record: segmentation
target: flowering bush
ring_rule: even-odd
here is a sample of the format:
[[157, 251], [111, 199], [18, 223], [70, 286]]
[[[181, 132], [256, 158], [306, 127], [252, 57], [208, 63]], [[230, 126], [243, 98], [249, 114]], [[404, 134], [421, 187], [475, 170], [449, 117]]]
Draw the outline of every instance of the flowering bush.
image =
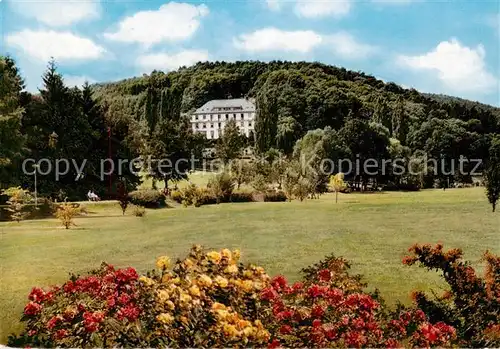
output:
[[157, 261], [157, 270], [149, 273], [140, 279], [142, 286], [142, 302], [146, 315], [143, 320], [145, 326], [151, 330], [152, 335], [148, 342], [151, 346], [188, 347], [224, 347], [236, 345], [261, 346], [267, 343], [270, 335], [258, 318], [260, 311], [260, 291], [268, 286], [269, 278], [262, 267], [251, 266], [245, 267], [239, 262], [240, 252], [227, 250], [205, 252], [200, 246], [194, 246], [185, 260], [180, 260], [170, 269], [170, 260], [166, 257], [160, 257]]
[[136, 339], [140, 338], [136, 325], [141, 311], [137, 304], [138, 292], [136, 285], [138, 277], [137, 272], [132, 268], [115, 270], [112, 266], [103, 264], [100, 269], [92, 272], [88, 276], [82, 277], [72, 276], [70, 280], [61, 286], [52, 287], [46, 290], [34, 287], [29, 295], [29, 301], [25, 307], [22, 319], [26, 324], [25, 330], [22, 336], [15, 338], [11, 336], [9, 345], [16, 346], [27, 344], [45, 347], [59, 346], [64, 347], [80, 347], [84, 346], [103, 347], [140, 344]]
[[466, 262], [461, 259], [463, 255], [461, 249], [454, 249], [447, 251], [443, 251], [443, 246], [439, 244], [435, 246], [416, 244], [408, 250], [413, 254], [404, 258], [403, 263], [409, 265], [417, 264], [430, 270], [438, 270], [442, 272], [443, 277], [449, 286], [449, 290], [443, 295], [430, 300], [425, 294], [418, 292], [414, 294], [415, 303], [435, 322], [443, 321], [457, 328], [457, 334], [460, 340], [460, 345], [476, 347], [500, 347], [500, 257], [487, 252], [484, 256], [486, 264], [486, 272], [484, 278], [477, 276], [475, 270]]
[[186, 257], [173, 263], [165, 256], [157, 258], [155, 269], [140, 277], [133, 268], [119, 269], [106, 265], [84, 277], [73, 276], [63, 285], [46, 289], [34, 288], [31, 292], [22, 317], [27, 326], [22, 334], [9, 340], [10, 346], [69, 347], [270, 347], [404, 347], [500, 346], [499, 300], [500, 260], [488, 252], [485, 256], [487, 267], [484, 279], [478, 278], [471, 267], [461, 260], [461, 250], [442, 252], [442, 246], [417, 245], [411, 248], [413, 255], [405, 258], [404, 262], [410, 265], [418, 263], [430, 269], [440, 269], [451, 290], [444, 296], [432, 301], [419, 292], [415, 294], [416, 306], [406, 307], [400, 305], [394, 310], [387, 309], [377, 292], [369, 293], [360, 275], [350, 275], [350, 264], [344, 259], [332, 255], [314, 265], [302, 270], [304, 276], [301, 282], [291, 284], [282, 276], [270, 278], [262, 267], [241, 264], [239, 250], [208, 251], [195, 245]]

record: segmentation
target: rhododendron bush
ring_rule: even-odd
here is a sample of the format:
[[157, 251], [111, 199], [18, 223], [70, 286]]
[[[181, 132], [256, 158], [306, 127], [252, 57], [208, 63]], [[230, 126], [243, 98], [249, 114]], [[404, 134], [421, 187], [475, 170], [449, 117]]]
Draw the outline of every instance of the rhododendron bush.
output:
[[74, 276], [63, 285], [46, 289], [34, 288], [31, 292], [22, 317], [27, 327], [20, 336], [11, 336], [9, 344], [13, 346], [69, 347], [270, 347], [435, 347], [500, 345], [499, 298], [499, 258], [490, 254], [486, 254], [487, 270], [485, 280], [478, 278], [469, 266], [461, 260], [461, 251], [442, 252], [442, 246], [432, 247], [413, 246], [411, 256], [405, 258], [405, 264], [419, 263], [425, 267], [441, 269], [451, 289], [445, 297], [432, 301], [420, 293], [415, 293], [415, 306], [389, 309], [378, 294], [367, 292], [361, 276], [349, 274], [349, 264], [346, 260], [332, 256], [302, 271], [304, 276], [301, 282], [290, 283], [282, 276], [270, 278], [262, 267], [241, 264], [239, 250], [209, 251], [195, 245], [186, 257], [173, 263], [165, 256], [157, 258], [155, 269], [141, 276], [133, 268], [117, 269], [104, 263], [100, 269], [82, 277]]

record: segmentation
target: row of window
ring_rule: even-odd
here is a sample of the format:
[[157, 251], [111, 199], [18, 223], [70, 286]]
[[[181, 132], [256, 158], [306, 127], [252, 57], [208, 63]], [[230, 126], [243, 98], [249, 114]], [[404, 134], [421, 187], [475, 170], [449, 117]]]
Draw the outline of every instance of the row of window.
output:
[[[199, 131], [204, 134], [205, 134], [206, 138], [207, 137], [210, 135], [209, 139], [213, 139], [216, 138], [216, 136], [215, 131], [210, 131], [210, 133], [209, 133], [205, 131]], [[251, 134], [249, 133], [245, 135], [249, 136]], [[244, 132], [240, 132], [241, 134], [245, 134]], [[218, 139], [219, 135], [217, 135], [217, 137]]]
[[[242, 113], [240, 114], [235, 114], [229, 115], [231, 114], [219, 115], [213, 115], [212, 117], [212, 121], [219, 120], [217, 121], [224, 120], [229, 120], [232, 118], [234, 118], [236, 120], [243, 120], [244, 118], [244, 114]], [[194, 118], [194, 120], [210, 120], [210, 115], [195, 115]]]
[[[195, 126], [195, 128], [201, 128], [206, 129], [208, 125], [208, 123], [196, 123]], [[209, 128], [213, 128], [217, 126], [218, 124], [218, 128], [221, 129], [222, 127], [222, 123], [215, 124], [211, 123]], [[245, 127], [243, 122], [240, 122], [235, 124], [239, 127]], [[252, 127], [252, 122], [248, 122], [247, 128], [248, 127]]]

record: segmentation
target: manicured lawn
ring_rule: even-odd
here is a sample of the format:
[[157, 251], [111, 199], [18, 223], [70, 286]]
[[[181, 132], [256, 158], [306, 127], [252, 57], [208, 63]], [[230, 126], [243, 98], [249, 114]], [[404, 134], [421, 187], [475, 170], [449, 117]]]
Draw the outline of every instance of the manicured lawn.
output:
[[436, 274], [413, 267], [405, 267], [400, 262], [408, 247], [415, 242], [430, 243], [443, 242], [446, 246], [463, 248], [466, 256], [478, 268], [483, 251], [489, 249], [496, 254], [500, 253], [500, 213], [492, 214], [484, 195], [484, 188], [473, 189], [433, 190], [411, 193], [352, 194], [340, 196], [340, 202], [335, 204], [333, 195], [325, 195], [321, 199], [304, 202], [228, 204], [190, 208], [178, 208], [149, 211], [146, 217], [122, 216], [116, 204], [89, 204], [90, 216], [76, 220], [77, 227], [70, 230], [59, 229], [57, 221], [51, 219], [17, 223], [0, 223], [0, 342], [5, 343], [7, 334], [20, 329], [19, 318], [31, 287], [48, 285], [63, 282], [70, 272], [81, 273], [98, 266], [102, 260], [120, 266], [133, 266], [143, 271], [153, 267], [155, 257], [161, 255], [182, 256], [194, 242], [217, 248], [225, 247], [242, 249], [244, 260], [264, 266], [271, 275], [282, 273], [292, 279], [297, 279], [299, 270], [332, 252], [352, 260], [355, 271], [363, 274], [371, 287], [378, 287], [389, 302], [394, 304], [398, 299], [409, 303], [409, 293], [415, 289], [427, 290], [433, 287], [440, 290], [443, 286]]

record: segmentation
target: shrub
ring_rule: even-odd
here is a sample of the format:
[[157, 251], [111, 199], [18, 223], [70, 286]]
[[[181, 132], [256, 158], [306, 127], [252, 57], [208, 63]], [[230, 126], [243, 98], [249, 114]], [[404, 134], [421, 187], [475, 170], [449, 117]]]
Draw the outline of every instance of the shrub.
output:
[[244, 202], [252, 202], [254, 201], [254, 197], [253, 193], [243, 192], [238, 192], [236, 193], [232, 193], [230, 199], [231, 202], [241, 203]]
[[182, 195], [181, 191], [176, 190], [171, 192], [170, 196], [172, 200], [178, 203], [182, 203], [183, 197], [183, 193]]
[[26, 218], [30, 214], [24, 210], [27, 204], [29, 204], [33, 199], [29, 191], [25, 190], [20, 187], [13, 187], [2, 191], [1, 194], [9, 197], [8, 201], [6, 202], [8, 206], [6, 210], [10, 213], [10, 218], [18, 223]]
[[80, 207], [78, 204], [70, 203], [63, 203], [58, 206], [55, 215], [61, 222], [63, 226], [67, 229], [69, 229], [71, 225], [77, 226], [76, 225], [72, 220], [82, 212]]
[[266, 178], [263, 174], [257, 174], [254, 179], [251, 183], [252, 188], [257, 192], [259, 193], [263, 193], [267, 191], [269, 188], [269, 184]]
[[134, 204], [133, 210], [133, 214], [137, 217], [144, 217], [146, 215], [146, 211], [144, 207], [140, 206], [135, 206]]
[[90, 272], [89, 276], [81, 277], [72, 275], [69, 281], [60, 286], [47, 289], [33, 288], [29, 296], [29, 301], [25, 307], [22, 319], [25, 324], [25, 329], [20, 337], [9, 337], [9, 345], [17, 347], [28, 344], [40, 347], [102, 347], [141, 346], [141, 337], [137, 331], [138, 318], [141, 311], [137, 305], [138, 293], [137, 283], [138, 275], [134, 268], [120, 269], [116, 270], [110, 265], [103, 264], [100, 269]]
[[430, 270], [439, 270], [450, 289], [443, 295], [430, 299], [424, 293], [418, 292], [414, 294], [415, 303], [427, 313], [433, 322], [445, 322], [456, 327], [461, 346], [474, 347], [500, 347], [499, 327], [500, 321], [500, 257], [487, 252], [484, 256], [486, 264], [486, 272], [483, 278], [477, 276], [475, 270], [466, 262], [461, 259], [463, 255], [461, 249], [453, 249], [445, 252], [441, 244], [434, 246], [416, 244], [409, 249], [412, 255], [404, 258], [403, 263], [409, 265], [417, 264]]
[[216, 199], [217, 204], [221, 202], [225, 202], [229, 201], [235, 185], [233, 180], [229, 173], [223, 172], [216, 175], [210, 179], [206, 187], [209, 188]]
[[160, 208], [166, 206], [165, 196], [157, 190], [153, 189], [148, 189], [144, 190], [139, 190], [129, 193], [130, 201], [133, 205], [141, 206], [147, 208]]
[[264, 201], [267, 202], [283, 202], [287, 201], [287, 197], [285, 193], [282, 191], [269, 191], [265, 193], [264, 197]]

